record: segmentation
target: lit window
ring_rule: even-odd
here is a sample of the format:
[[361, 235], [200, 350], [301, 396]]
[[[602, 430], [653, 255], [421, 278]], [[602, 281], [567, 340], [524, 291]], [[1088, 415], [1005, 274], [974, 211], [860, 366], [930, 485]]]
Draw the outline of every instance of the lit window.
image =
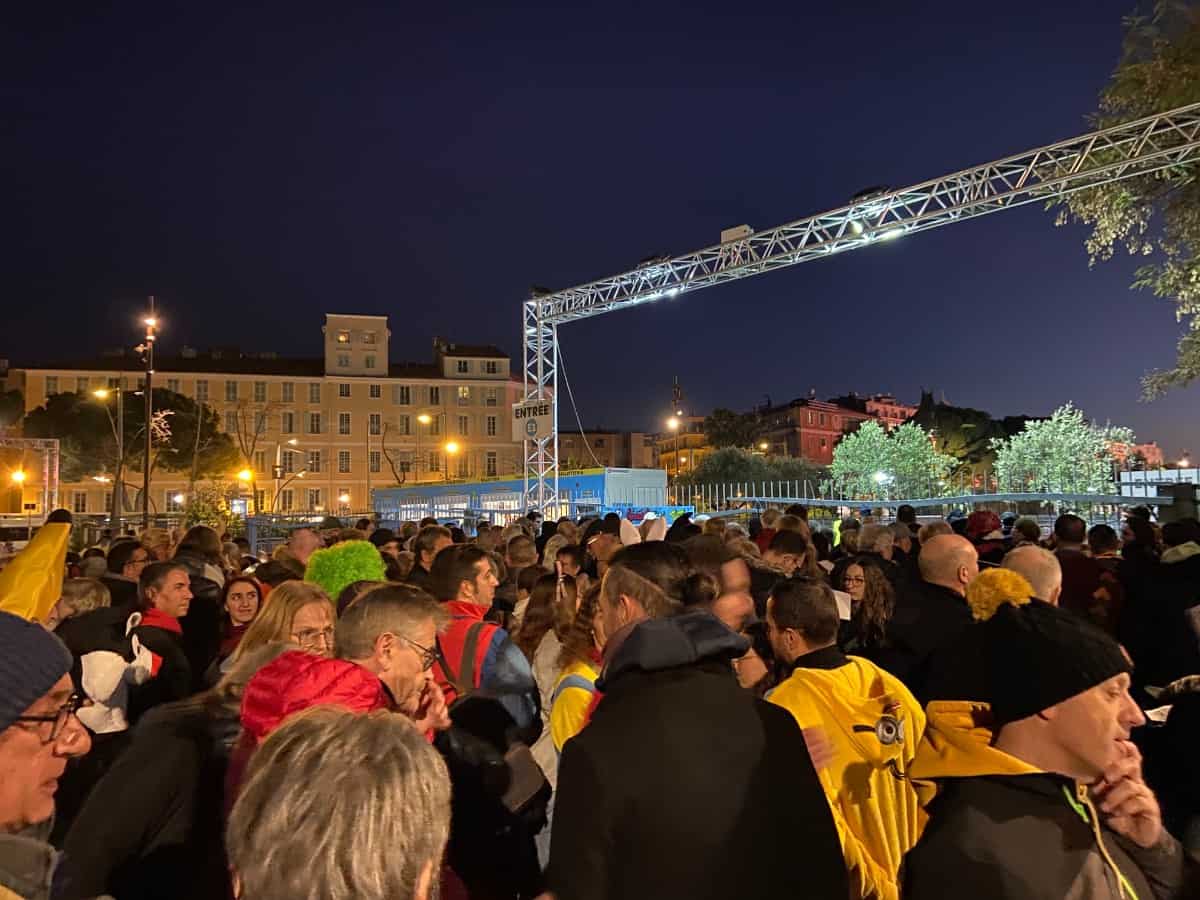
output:
[[470, 387], [465, 385], [457, 387], [457, 399], [458, 405], [470, 405], [471, 391]]
[[184, 495], [175, 490], [167, 490], [165, 493], [165, 502], [164, 507], [167, 512], [180, 512], [183, 508]]
[[350, 332], [345, 330], [342, 330], [337, 333], [336, 341], [340, 344], [349, 344], [351, 339]]

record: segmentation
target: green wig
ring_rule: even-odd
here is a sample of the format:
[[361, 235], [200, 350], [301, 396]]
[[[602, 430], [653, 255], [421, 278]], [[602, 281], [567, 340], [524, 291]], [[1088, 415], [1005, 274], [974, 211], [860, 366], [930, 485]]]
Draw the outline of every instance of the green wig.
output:
[[317, 550], [311, 555], [305, 572], [304, 581], [318, 585], [325, 591], [332, 601], [336, 603], [341, 591], [356, 581], [384, 581], [386, 571], [384, 562], [378, 549], [367, 540], [342, 541], [328, 549]]

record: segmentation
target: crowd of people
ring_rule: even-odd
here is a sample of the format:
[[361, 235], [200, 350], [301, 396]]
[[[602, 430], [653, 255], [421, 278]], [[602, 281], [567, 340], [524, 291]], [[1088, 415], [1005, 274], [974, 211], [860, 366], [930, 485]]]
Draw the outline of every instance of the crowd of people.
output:
[[1120, 531], [1064, 513], [1046, 536], [1036, 520], [986, 511], [922, 522], [905, 506], [890, 523], [870, 515], [821, 521], [796, 505], [750, 518], [544, 520], [535, 512], [507, 523], [325, 522], [297, 527], [268, 554], [201, 524], [179, 533], [153, 527], [69, 554], [70, 515], [58, 510], [0, 580], [0, 899], [152, 898], [500, 900], [656, 898], [945, 898], [1183, 898], [1200, 896], [1200, 785], [1193, 757], [1200, 713], [1200, 521], [1152, 522], [1149, 509], [1131, 509]]

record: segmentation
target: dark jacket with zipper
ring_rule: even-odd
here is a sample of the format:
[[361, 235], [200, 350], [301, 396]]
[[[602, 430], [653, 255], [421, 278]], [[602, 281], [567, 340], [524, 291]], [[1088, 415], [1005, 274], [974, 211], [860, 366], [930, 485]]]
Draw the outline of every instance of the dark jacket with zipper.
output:
[[964, 597], [949, 588], [922, 580], [905, 586], [899, 591], [893, 615], [887, 626], [887, 647], [870, 654], [870, 659], [882, 668], [899, 678], [922, 703], [928, 702], [927, 689], [934, 656], [940, 649], [955, 642], [974, 620]]
[[748, 644], [705, 611], [637, 624], [614, 653], [597, 685], [605, 694], [584, 730], [565, 744], [560, 764], [547, 882], [558, 900], [686, 900], [775, 900], [782, 897], [846, 900], [848, 883], [836, 828], [798, 725], [788, 711], [756, 699], [738, 686], [729, 660], [744, 653]]

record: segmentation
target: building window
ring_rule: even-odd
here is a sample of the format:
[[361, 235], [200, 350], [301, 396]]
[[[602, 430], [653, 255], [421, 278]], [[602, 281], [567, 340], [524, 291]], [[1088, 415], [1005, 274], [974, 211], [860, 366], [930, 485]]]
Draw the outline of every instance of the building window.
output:
[[87, 393], [89, 386], [89, 379], [86, 377], [78, 377], [76, 380], [76, 392], [82, 394]]
[[74, 491], [72, 494], [72, 512], [77, 513], [87, 513], [87, 500], [88, 496], [86, 491]]
[[404, 385], [393, 385], [392, 394], [394, 405], [411, 405], [411, 390], [410, 386]]
[[351, 471], [351, 454], [349, 450], [338, 450], [338, 472], [345, 475]]
[[465, 374], [469, 372], [469, 362], [466, 360], [457, 360], [456, 371], [460, 374]]
[[177, 378], [169, 378], [167, 381], [167, 389], [172, 392], [176, 393], [180, 393], [180, 380]]
[[485, 405], [489, 407], [496, 407], [498, 404], [498, 391], [494, 388], [487, 388], [485, 396]]
[[469, 417], [465, 416], [458, 416], [458, 434], [461, 436], [467, 436], [469, 431]]
[[291, 434], [295, 433], [295, 413], [290, 411], [281, 413], [281, 433], [286, 434]]
[[397, 419], [398, 426], [397, 430], [400, 435], [407, 435], [411, 434], [411, 420], [409, 415], [400, 415]]
[[486, 421], [486, 434], [490, 437], [495, 437], [497, 434], [497, 416], [487, 416]]
[[279, 507], [281, 512], [291, 512], [294, 506], [294, 494], [293, 490], [289, 488], [281, 491], [279, 501]]
[[485, 458], [485, 474], [489, 477], [493, 477], [497, 475], [497, 453], [494, 451], [487, 451]]
[[196, 380], [195, 400], [200, 403], [205, 403], [209, 401], [209, 382], [206, 380]]
[[269, 429], [269, 423], [266, 411], [255, 411], [255, 437], [266, 433]]
[[321, 403], [321, 383], [309, 383], [309, 403]]
[[294, 383], [290, 382], [283, 382], [281, 385], [281, 398], [282, 402], [290, 403], [294, 401]]
[[470, 404], [471, 396], [471, 390], [469, 386], [462, 385], [457, 388], [457, 401], [460, 406]]
[[376, 331], [364, 331], [362, 337], [362, 343], [369, 345], [375, 345], [377, 338]]
[[347, 354], [338, 354], [336, 360], [337, 367], [342, 368], [350, 368], [350, 356]]
[[338, 413], [338, 431], [339, 435], [351, 435], [351, 414], [347, 412]]
[[364, 358], [364, 367], [367, 369], [375, 369], [376, 365], [376, 357], [372, 354], [367, 354]]
[[239, 422], [238, 412], [231, 410], [225, 412], [225, 431], [230, 434], [235, 434], [238, 432]]
[[320, 510], [322, 506], [321, 497], [321, 489], [317, 488], [310, 488], [307, 491], [309, 509], [316, 511]]
[[430, 451], [429, 456], [429, 472], [440, 472], [442, 455], [440, 451]]
[[238, 399], [238, 384], [236, 381], [228, 380], [225, 383], [225, 400], [228, 402], [236, 402]]
[[346, 330], [342, 330], [337, 333], [336, 340], [338, 344], [349, 344], [351, 339], [350, 331]]
[[166, 490], [164, 496], [164, 503], [163, 507], [164, 511], [169, 513], [182, 511], [183, 507], [184, 495], [176, 490]]
[[485, 362], [485, 370], [486, 374], [494, 375], [499, 373], [499, 363], [494, 360], [489, 360]]
[[265, 403], [267, 400], [267, 383], [264, 381], [255, 381], [253, 384], [253, 394], [254, 402], [259, 403]]
[[458, 477], [462, 477], [464, 478], [469, 476], [469, 460], [466, 455], [463, 455], [458, 458]]
[[285, 449], [281, 451], [280, 457], [282, 473], [286, 475], [294, 474], [295, 470], [294, 465], [294, 452]]
[[136, 383], [136, 388], [140, 391], [144, 389], [145, 385], [145, 380], [144, 376], [138, 376]]
[[826, 425], [826, 413], [819, 413], [819, 424], [822, 426]]
[[59, 380], [57, 376], [47, 376], [45, 382], [46, 396], [48, 397], [59, 393]]
[[436, 436], [441, 434], [441, 421], [440, 416], [434, 415], [431, 419], [428, 432], [431, 436]]
[[382, 424], [381, 415], [377, 413], [369, 413], [369, 435], [380, 435], [382, 432]]
[[827, 442], [826, 438], [821, 438], [820, 441], [820, 448], [824, 450], [827, 446]]
[[593, 445], [597, 448], [605, 448], [605, 439], [601, 438], [596, 438]]
[[117, 377], [108, 377], [107, 382], [107, 387], [110, 389], [115, 389], [121, 386], [122, 382], [121, 378]]
[[313, 412], [309, 414], [308, 431], [309, 434], [320, 434], [322, 430], [322, 417], [320, 412]]
[[381, 385], [373, 383], [369, 385], [369, 399], [381, 399]]
[[381, 473], [381, 455], [380, 451], [369, 451], [369, 469], [372, 474]]
[[111, 513], [112, 509], [112, 492], [106, 489], [103, 493], [104, 504], [103, 504], [105, 513]]
[[340, 486], [337, 490], [337, 500], [340, 506], [344, 509], [349, 509], [351, 502], [351, 494], [349, 486]]
[[266, 451], [255, 451], [254, 456], [254, 468], [257, 473], [264, 473], [267, 471], [266, 466]]
[[339, 398], [351, 398], [351, 387], [350, 383], [338, 383], [338, 394]]
[[441, 404], [440, 397], [440, 386], [431, 386], [429, 389], [429, 404], [436, 406]]
[[814, 422], [814, 415], [810, 410], [807, 414], [808, 424], [813, 426]]
[[310, 450], [308, 453], [308, 461], [307, 470], [314, 473], [319, 473], [321, 470], [322, 459], [320, 450]]

